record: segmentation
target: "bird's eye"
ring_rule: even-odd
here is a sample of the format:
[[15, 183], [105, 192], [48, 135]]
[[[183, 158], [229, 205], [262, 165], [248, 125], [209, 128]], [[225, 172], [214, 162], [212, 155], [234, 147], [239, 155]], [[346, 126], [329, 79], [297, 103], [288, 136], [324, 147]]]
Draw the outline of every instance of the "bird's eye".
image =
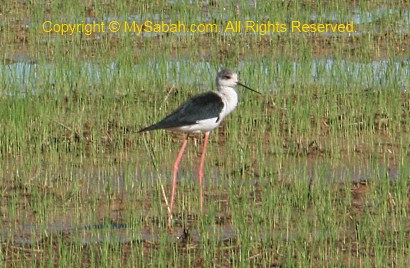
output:
[[227, 75], [222, 78], [229, 80], [227, 79], [231, 79], [231, 76]]

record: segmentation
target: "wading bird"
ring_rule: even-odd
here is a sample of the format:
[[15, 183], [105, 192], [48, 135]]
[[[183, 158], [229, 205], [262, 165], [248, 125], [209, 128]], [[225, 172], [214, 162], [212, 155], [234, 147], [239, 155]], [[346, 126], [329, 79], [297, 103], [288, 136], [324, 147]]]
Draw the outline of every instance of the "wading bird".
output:
[[210, 132], [214, 129], [219, 126], [223, 119], [236, 108], [238, 101], [238, 96], [235, 90], [236, 85], [244, 86], [247, 89], [260, 94], [260, 93], [239, 82], [238, 75], [230, 70], [225, 69], [219, 72], [216, 79], [217, 90], [208, 92], [194, 96], [186, 101], [173, 112], [157, 123], [142, 129], [139, 132], [161, 129], [184, 132], [187, 134], [182, 144], [174, 164], [172, 183], [172, 189], [169, 208], [168, 227], [172, 233], [172, 214], [176, 189], [176, 183], [179, 165], [188, 142], [189, 135], [192, 133], [204, 133], [203, 149], [201, 154], [198, 175], [200, 191], [200, 208], [202, 214], [203, 208], [203, 193], [202, 184], [205, 155]]

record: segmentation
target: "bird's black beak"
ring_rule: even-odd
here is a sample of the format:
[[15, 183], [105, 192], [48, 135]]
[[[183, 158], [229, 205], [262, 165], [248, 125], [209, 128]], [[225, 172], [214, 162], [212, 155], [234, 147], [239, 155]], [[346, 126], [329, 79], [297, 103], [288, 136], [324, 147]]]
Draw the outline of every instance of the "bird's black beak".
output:
[[253, 89], [252, 89], [249, 87], [239, 82], [237, 82], [237, 85], [239, 85], [255, 93], [260, 94], [261, 94], [261, 93]]

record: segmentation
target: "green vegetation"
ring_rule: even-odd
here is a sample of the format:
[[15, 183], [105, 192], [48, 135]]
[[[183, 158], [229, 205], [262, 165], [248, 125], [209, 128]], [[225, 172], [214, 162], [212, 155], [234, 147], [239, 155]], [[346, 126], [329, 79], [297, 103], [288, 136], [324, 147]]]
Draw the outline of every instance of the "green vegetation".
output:
[[[409, 134], [410, 112], [408, 42], [409, 13], [405, 2], [388, 5], [383, 1], [277, 1], [263, 3], [241, 0], [233, 4], [227, 1], [143, 1], [139, 4], [71, 2], [16, 1], [6, 0], [0, 8], [0, 164], [0, 264], [5, 267], [50, 266], [73, 267], [188, 267], [256, 267], [365, 267], [406, 266], [410, 248], [408, 209], [410, 139]], [[167, 209], [163, 193], [169, 195], [173, 163], [183, 134], [158, 131], [139, 135], [137, 131], [163, 117], [188, 97], [214, 86], [215, 75], [222, 66], [239, 71], [241, 80], [264, 95], [258, 95], [239, 89], [240, 103], [237, 109], [211, 136], [205, 171], [205, 215], [199, 215], [199, 191], [196, 172], [202, 140], [201, 135], [191, 138], [181, 166], [174, 219], [176, 234], [169, 234], [166, 227]], [[152, 34], [108, 33], [61, 35], [44, 33], [40, 27], [45, 20], [67, 23], [81, 23], [88, 18], [93, 20], [180, 21], [184, 23], [215, 23], [222, 25], [231, 20], [277, 21], [287, 23], [294, 20], [310, 23], [342, 23], [353, 21], [357, 25], [355, 34], [272, 33], [265, 36], [255, 33], [187, 33]]]

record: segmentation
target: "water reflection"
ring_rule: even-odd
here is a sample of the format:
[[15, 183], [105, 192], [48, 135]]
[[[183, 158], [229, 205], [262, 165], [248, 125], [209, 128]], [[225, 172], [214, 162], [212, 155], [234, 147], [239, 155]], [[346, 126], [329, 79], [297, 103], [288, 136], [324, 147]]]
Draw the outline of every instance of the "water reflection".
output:
[[[289, 83], [334, 84], [344, 85], [348, 83], [349, 87], [359, 86], [379, 88], [396, 86], [403, 90], [409, 90], [410, 65], [408, 60], [381, 60], [365, 63], [343, 60], [327, 59], [312, 60], [306, 63], [295, 62], [279, 62], [268, 67], [260, 66], [262, 73], [269, 77], [271, 73], [275, 73], [275, 78], [270, 80], [273, 84], [270, 90], [279, 88], [282, 78], [291, 75]], [[0, 79], [2, 83], [1, 95], [21, 96], [46, 92], [55, 93], [53, 85], [57, 83], [73, 86], [78, 80], [85, 81], [90, 85], [96, 85], [117, 79], [125, 79], [126, 75], [115, 61], [108, 64], [101, 64], [89, 62], [80, 63], [76, 71], [70, 68], [57, 71], [55, 64], [47, 64], [41, 65], [36, 63], [22, 62], [17, 62], [9, 65], [0, 65]], [[212, 73], [209, 63], [196, 63], [188, 61], [170, 61], [166, 63], [164, 75], [168, 83], [193, 84], [197, 81], [198, 73], [205, 77], [203, 86], [206, 87], [208, 81], [212, 81]], [[149, 60], [148, 64], [133, 65], [130, 71], [132, 73], [142, 73], [159, 68], [158, 62]], [[241, 69], [251, 68], [252, 63], [244, 62], [240, 64]], [[186, 69], [195, 69], [195, 72], [178, 71]]]

